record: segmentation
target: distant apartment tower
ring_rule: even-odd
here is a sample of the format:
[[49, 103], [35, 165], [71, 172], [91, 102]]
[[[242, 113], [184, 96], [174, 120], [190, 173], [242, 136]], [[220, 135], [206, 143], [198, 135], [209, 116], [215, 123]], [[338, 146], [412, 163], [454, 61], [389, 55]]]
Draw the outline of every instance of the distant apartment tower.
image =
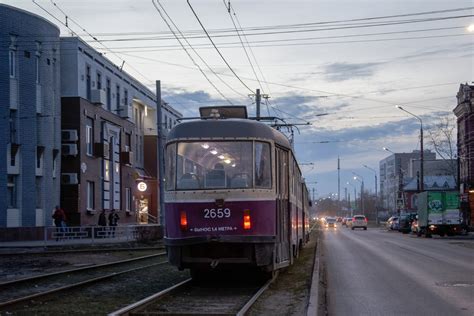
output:
[[52, 225], [51, 212], [55, 205], [59, 204], [60, 176], [60, 117], [61, 113], [59, 87], [59, 28], [41, 17], [11, 6], [0, 4], [0, 227], [30, 227]]
[[[420, 150], [415, 150], [410, 153], [395, 153], [380, 161], [379, 165], [380, 169], [380, 194], [383, 208], [391, 214], [395, 213], [399, 208], [400, 200], [399, 192], [409, 180], [409, 167], [410, 163], [420, 158]], [[436, 158], [436, 154], [428, 150], [424, 150], [424, 160], [433, 160]], [[426, 173], [426, 168], [424, 168], [424, 169]]]
[[457, 142], [459, 165], [459, 175], [460, 191], [462, 199], [461, 207], [463, 208], [465, 219], [469, 225], [474, 226], [474, 101], [474, 85], [465, 84], [461, 84], [457, 96], [457, 105], [453, 111], [457, 118]]
[[[117, 210], [121, 219], [118, 224], [131, 223], [147, 223], [158, 217], [159, 197], [158, 192], [157, 125], [156, 97], [153, 92], [80, 39], [74, 37], [61, 38], [61, 59], [62, 153], [63, 164], [62, 172], [61, 200], [70, 220], [70, 225], [97, 225], [100, 210]], [[174, 126], [181, 115], [168, 105], [164, 111], [166, 118], [166, 128]], [[137, 189], [138, 182], [146, 182], [147, 188], [143, 192]]]

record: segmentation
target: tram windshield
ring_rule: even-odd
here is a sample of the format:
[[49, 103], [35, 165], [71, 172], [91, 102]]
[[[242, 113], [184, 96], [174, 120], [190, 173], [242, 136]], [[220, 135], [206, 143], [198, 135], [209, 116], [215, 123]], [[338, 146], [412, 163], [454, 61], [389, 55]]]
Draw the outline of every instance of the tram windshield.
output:
[[167, 146], [167, 190], [184, 190], [262, 188], [271, 188], [271, 167], [270, 144], [265, 142], [239, 141], [220, 141], [216, 142], [181, 142]]

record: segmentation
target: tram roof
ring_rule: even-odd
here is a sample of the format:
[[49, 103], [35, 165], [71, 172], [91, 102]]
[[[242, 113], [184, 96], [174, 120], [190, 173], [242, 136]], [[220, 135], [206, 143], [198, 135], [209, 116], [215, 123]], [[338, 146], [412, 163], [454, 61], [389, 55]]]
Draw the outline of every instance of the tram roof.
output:
[[207, 119], [205, 120], [199, 120], [183, 122], [175, 126], [167, 135], [167, 142], [180, 139], [193, 138], [259, 138], [272, 140], [276, 143], [287, 148], [291, 148], [289, 141], [285, 135], [273, 128], [263, 123], [257, 121], [246, 119]]

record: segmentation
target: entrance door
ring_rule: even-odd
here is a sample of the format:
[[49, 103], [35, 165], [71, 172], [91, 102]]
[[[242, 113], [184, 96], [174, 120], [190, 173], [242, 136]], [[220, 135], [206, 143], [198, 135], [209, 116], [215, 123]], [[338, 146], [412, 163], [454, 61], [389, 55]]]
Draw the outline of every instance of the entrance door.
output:
[[148, 224], [149, 220], [148, 219], [148, 199], [146, 198], [140, 198], [142, 199], [137, 199], [136, 206], [138, 218], [137, 221], [140, 224]]
[[277, 252], [277, 262], [284, 262], [290, 260], [290, 231], [289, 227], [290, 223], [288, 203], [289, 194], [288, 179], [288, 151], [276, 147], [276, 165], [277, 181], [276, 185], [277, 193], [277, 216], [278, 224], [277, 222], [278, 240], [279, 242]]

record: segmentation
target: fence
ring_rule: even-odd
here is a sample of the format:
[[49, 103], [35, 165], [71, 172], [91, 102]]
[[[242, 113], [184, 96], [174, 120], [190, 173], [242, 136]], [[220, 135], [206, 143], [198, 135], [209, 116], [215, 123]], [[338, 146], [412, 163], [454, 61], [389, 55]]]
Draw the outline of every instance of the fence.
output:
[[[10, 235], [5, 241], [29, 243], [27, 242], [44, 243], [44, 245], [79, 244], [110, 243], [118, 242], [141, 241], [148, 241], [157, 240], [163, 237], [163, 231], [161, 225], [135, 225], [107, 226], [103, 227], [99, 226], [54, 227], [34, 227], [35, 234], [21, 234], [22, 229], [25, 231], [31, 231], [31, 228], [25, 227], [13, 228], [6, 228], [11, 232], [3, 236]], [[25, 235], [29, 235], [29, 238], [25, 238]], [[21, 236], [23, 238], [14, 238]]]

